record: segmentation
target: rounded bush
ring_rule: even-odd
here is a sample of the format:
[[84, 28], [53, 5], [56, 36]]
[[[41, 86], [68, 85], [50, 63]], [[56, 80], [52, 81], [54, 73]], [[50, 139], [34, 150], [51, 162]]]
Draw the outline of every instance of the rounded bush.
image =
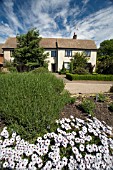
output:
[[72, 73], [75, 74], [81, 74], [79, 75], [85, 74], [89, 74], [89, 73], [86, 69], [79, 67], [75, 69], [75, 71], [74, 69]]
[[37, 68], [31, 71], [33, 73], [48, 73], [49, 72], [47, 68], [43, 67], [38, 67], [40, 68]]

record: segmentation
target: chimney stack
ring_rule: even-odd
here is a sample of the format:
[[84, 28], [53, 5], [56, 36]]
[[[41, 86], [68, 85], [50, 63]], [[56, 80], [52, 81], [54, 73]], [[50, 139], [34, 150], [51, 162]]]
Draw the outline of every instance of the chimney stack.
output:
[[74, 31], [73, 39], [77, 39], [77, 36]]

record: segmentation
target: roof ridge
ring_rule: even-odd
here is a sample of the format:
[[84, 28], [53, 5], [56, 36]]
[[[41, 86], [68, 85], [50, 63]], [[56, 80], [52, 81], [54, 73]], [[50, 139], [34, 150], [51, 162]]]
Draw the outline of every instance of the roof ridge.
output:
[[[58, 47], [61, 48], [71, 48], [86, 49], [97, 49], [96, 45], [94, 40], [81, 39], [65, 38], [57, 38], [59, 37], [55, 38], [56, 37], [52, 38], [54, 37], [49, 38], [51, 37], [45, 38], [47, 37], [42, 37], [41, 41], [40, 42], [40, 46], [44, 48], [56, 48], [56, 40], [58, 43]], [[8, 38], [5, 43], [2, 48], [15, 48], [17, 47], [17, 43], [16, 39], [17, 41], [16, 37], [8, 37]]]
[[[62, 37], [63, 38], [57, 37], [42, 37], [42, 39], [54, 39], [58, 40], [56, 39], [65, 40], [72, 40], [76, 41], [74, 40], [87, 41], [95, 41], [91, 39], [76, 39], [65, 37], [66, 38]], [[8, 37], [6, 41], [6, 43], [9, 39], [13, 38], [17, 38], [15, 37]]]
[[58, 39], [63, 40], [73, 40], [76, 41], [74, 40], [87, 41], [95, 41], [91, 39], [79, 39], [67, 38], [61, 38], [55, 37], [57, 38], [53, 37], [42, 37], [42, 39], [54, 39], [58, 40], [56, 39], [60, 40]]

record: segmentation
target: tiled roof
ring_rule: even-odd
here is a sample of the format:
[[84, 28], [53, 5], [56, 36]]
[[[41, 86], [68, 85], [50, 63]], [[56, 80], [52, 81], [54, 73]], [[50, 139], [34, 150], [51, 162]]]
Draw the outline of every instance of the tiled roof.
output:
[[40, 42], [40, 47], [47, 48], [56, 48], [56, 44], [57, 40], [56, 38], [42, 38]]
[[9, 37], [6, 41], [2, 48], [16, 48], [17, 46], [17, 44], [16, 37]]
[[85, 49], [97, 49], [97, 48], [94, 41], [92, 40], [87, 40], [73, 39], [58, 39], [58, 47], [61, 48], [70, 48]]
[[[56, 48], [56, 44], [58, 47], [59, 48], [69, 48], [84, 49], [90, 49], [94, 50], [97, 49], [95, 42], [92, 40], [88, 40], [72, 39], [56, 38], [42, 38], [40, 42], [40, 47], [42, 47], [47, 49], [48, 48]], [[14, 37], [12, 38], [8, 38], [3, 47], [4, 48], [16, 48], [17, 42], [16, 43], [16, 38]]]
[[0, 54], [3, 54], [2, 49], [3, 44], [0, 43]]

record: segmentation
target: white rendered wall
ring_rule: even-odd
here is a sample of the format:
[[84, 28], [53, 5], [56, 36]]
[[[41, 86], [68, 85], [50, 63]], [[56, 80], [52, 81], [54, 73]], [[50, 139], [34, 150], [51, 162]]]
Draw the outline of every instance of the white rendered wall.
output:
[[[69, 57], [65, 56], [65, 49], [58, 49], [58, 52], [57, 56], [55, 57], [51, 57], [51, 51], [52, 51], [56, 50], [57, 51], [56, 49], [48, 49], [50, 50], [45, 50], [45, 53], [49, 53], [48, 57], [47, 57], [46, 61], [48, 61], [48, 70], [51, 71], [52, 71], [51, 64], [54, 64], [55, 62], [56, 66], [56, 71], [60, 71], [62, 69], [63, 63], [64, 62], [70, 62], [70, 61], [72, 57]], [[93, 67], [95, 65], [93, 72], [94, 70], [95, 72], [96, 64], [96, 58], [97, 52], [95, 51], [91, 51], [91, 56], [89, 58], [88, 63], [91, 63]], [[8, 61], [12, 61], [10, 60], [12, 59], [10, 55], [11, 55], [10, 49], [5, 49], [4, 52], [4, 59]], [[72, 50], [72, 56], [77, 52], [84, 52], [81, 50]]]
[[[63, 50], [64, 49], [59, 49], [58, 52], [58, 70], [59, 72], [62, 68], [63, 64], [63, 62], [70, 62], [70, 61], [72, 57], [70, 57], [65, 56], [65, 49]], [[93, 64], [91, 65], [94, 66], [94, 64], [96, 68], [96, 56], [97, 52], [95, 51], [91, 51], [91, 56], [89, 58], [88, 64], [89, 63]], [[80, 52], [84, 52], [81, 50], [72, 50], [72, 56], [76, 53], [78, 52], [82, 53]], [[95, 67], [94, 70], [95, 72]]]
[[10, 51], [11, 50], [4, 50], [4, 60], [10, 61], [11, 60]]
[[93, 64], [91, 65], [94, 66], [93, 73], [95, 71], [96, 67], [96, 62], [97, 52], [95, 51], [91, 51], [91, 57], [89, 59], [88, 63], [89, 63]]
[[54, 51], [54, 49], [48, 49], [50, 50], [45, 50], [45, 53], [49, 53], [49, 54], [46, 60], [48, 63], [48, 70], [51, 71], [52, 71], [51, 64], [52, 64], [56, 63], [57, 65], [56, 61], [57, 63], [57, 57], [51, 57], [51, 51]]

